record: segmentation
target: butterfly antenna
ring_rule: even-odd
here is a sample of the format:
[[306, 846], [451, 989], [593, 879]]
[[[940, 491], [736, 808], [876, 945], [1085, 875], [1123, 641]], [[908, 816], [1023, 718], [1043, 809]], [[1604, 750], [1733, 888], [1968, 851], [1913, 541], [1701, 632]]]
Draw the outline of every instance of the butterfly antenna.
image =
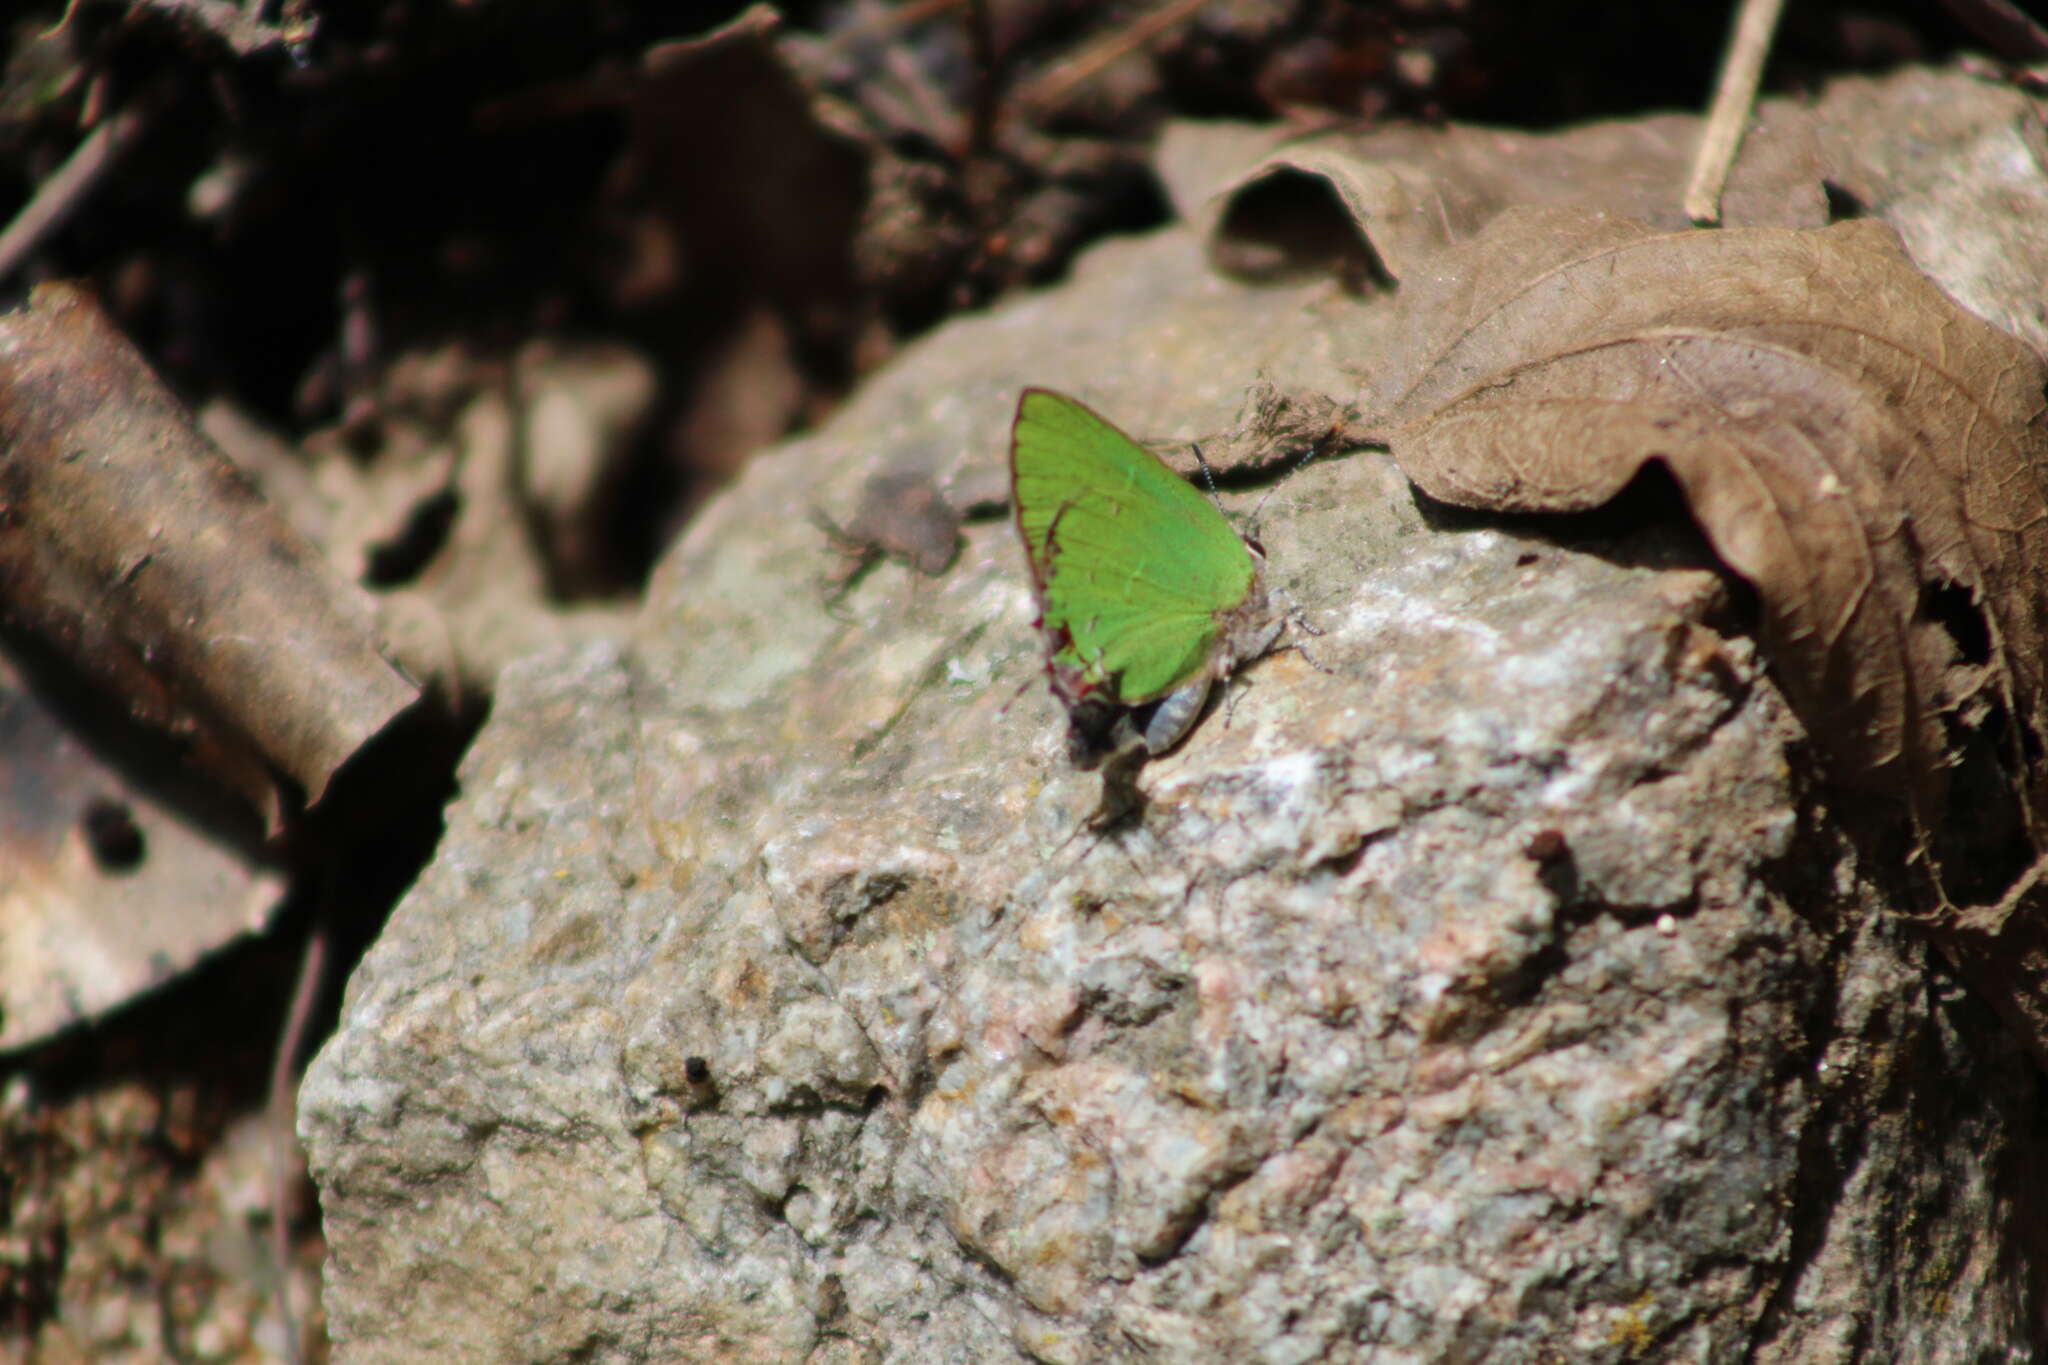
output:
[[[1259, 519], [1267, 502], [1280, 486], [1277, 480], [1264, 492], [1247, 519], [1252, 537], [1256, 541]], [[1321, 444], [1312, 444], [1296, 463], [1281, 476], [1282, 479], [1295, 475], [1321, 451]]]
[[1198, 443], [1190, 442], [1191, 450], [1200, 468], [1212, 502], [1221, 510], [1220, 496], [1212, 468], [1206, 459]]

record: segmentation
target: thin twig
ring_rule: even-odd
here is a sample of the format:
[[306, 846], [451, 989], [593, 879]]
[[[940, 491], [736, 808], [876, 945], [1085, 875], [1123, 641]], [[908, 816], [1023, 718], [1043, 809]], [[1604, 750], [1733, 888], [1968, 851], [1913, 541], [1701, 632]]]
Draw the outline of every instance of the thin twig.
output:
[[73, 18], [82, 4], [82, 0], [67, 0], [64, 10], [57, 23], [38, 36], [45, 40], [53, 39], [62, 35], [69, 27]]
[[1753, 109], [1762, 71], [1783, 7], [1783, 0], [1743, 0], [1718, 82], [1714, 101], [1695, 159], [1693, 173], [1684, 196], [1684, 211], [1695, 224], [1712, 225], [1720, 221], [1720, 197]]
[[968, 0], [965, 23], [974, 72], [967, 153], [970, 158], [988, 155], [994, 150], [1001, 85], [988, 0]]
[[271, 1071], [269, 1110], [272, 1219], [271, 1234], [277, 1273], [277, 1300], [287, 1348], [287, 1359], [295, 1365], [303, 1364], [304, 1349], [290, 1295], [290, 1200], [294, 1165], [288, 1158], [297, 1060], [305, 1040], [315, 996], [324, 976], [329, 937], [324, 919], [317, 919], [307, 940]]
[[1990, 46], [1997, 57], [2009, 63], [2038, 63], [2048, 59], [2048, 30], [2008, 0], [1941, 0], [1942, 5], [1980, 40]]
[[1072, 90], [1124, 56], [1140, 48], [1191, 15], [1207, 0], [1168, 0], [1157, 9], [1104, 36], [1070, 59], [1023, 86], [1016, 94], [1017, 104], [1029, 115], [1038, 119], [1058, 109]]
[[146, 118], [139, 107], [132, 106], [101, 122], [84, 138], [60, 167], [42, 182], [35, 194], [0, 235], [0, 281], [9, 278], [46, 237], [64, 222], [139, 134]]
[[893, 79], [906, 98], [915, 120], [912, 126], [921, 130], [938, 146], [957, 156], [964, 153], [968, 137], [959, 115], [926, 76], [911, 52], [901, 45], [891, 45], [884, 49], [881, 60], [884, 71]]
[[859, 9], [857, 16], [824, 41], [822, 50], [829, 53], [841, 52], [860, 43], [882, 41], [895, 29], [912, 25], [959, 6], [964, 0], [906, 0], [902, 4], [883, 10]]

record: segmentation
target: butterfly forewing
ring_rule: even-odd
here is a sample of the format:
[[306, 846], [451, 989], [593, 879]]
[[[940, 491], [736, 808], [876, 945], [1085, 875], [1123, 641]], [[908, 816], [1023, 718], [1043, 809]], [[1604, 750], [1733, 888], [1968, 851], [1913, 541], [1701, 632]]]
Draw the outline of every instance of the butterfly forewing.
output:
[[1054, 664], [1074, 669], [1089, 688], [1114, 684], [1116, 699], [1133, 705], [1163, 695], [1210, 663], [1220, 638], [1222, 617], [1245, 602], [1255, 583], [1256, 568], [1243, 541], [1207, 498], [1149, 452], [1081, 404], [1050, 391], [1031, 389], [1021, 398], [1012, 440], [1013, 506], [1038, 595], [1045, 629], [1061, 645]]

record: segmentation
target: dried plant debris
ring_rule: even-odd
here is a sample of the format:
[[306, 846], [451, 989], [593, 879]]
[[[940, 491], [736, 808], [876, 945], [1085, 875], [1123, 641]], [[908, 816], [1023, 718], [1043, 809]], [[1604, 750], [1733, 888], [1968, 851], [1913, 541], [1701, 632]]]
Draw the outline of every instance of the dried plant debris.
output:
[[303, 468], [284, 478], [260, 433], [214, 412], [209, 425], [294, 522], [318, 539], [328, 561], [368, 588], [383, 638], [411, 676], [457, 703], [487, 695], [498, 670], [511, 660], [561, 640], [617, 630], [617, 609], [599, 605], [572, 606], [620, 571], [604, 538], [606, 505], [622, 494], [623, 473], [650, 409], [656, 385], [652, 363], [627, 347], [534, 343], [506, 366], [458, 346], [407, 355], [391, 366], [381, 398], [376, 459], [365, 463], [341, 428], [314, 433], [301, 444]]
[[863, 201], [851, 256], [862, 287], [898, 331], [917, 331], [943, 315], [1058, 273], [1084, 243], [1104, 232], [1156, 224], [1164, 213], [1147, 165], [1144, 131], [1156, 114], [1151, 90], [1132, 108], [1098, 125], [1063, 120], [1057, 129], [1046, 126], [1052, 110], [1036, 97], [1050, 89], [1031, 80], [1017, 54], [1054, 32], [1071, 41], [1071, 17], [1048, 7], [1022, 6], [985, 14], [980, 8], [860, 5], [842, 7], [819, 36], [790, 32], [779, 35], [774, 52], [810, 93], [814, 115], [863, 155]]
[[[256, 1107], [244, 1079], [264, 1074], [277, 1004], [261, 981], [230, 971], [212, 985], [224, 1019], [192, 1006], [152, 1008], [93, 1039], [93, 1055], [120, 1060], [84, 1086], [41, 1064], [48, 1053], [15, 1071], [0, 1098], [0, 1171], [6, 1171], [9, 1218], [0, 1238], [0, 1300], [8, 1309], [2, 1354], [9, 1361], [141, 1365], [164, 1361], [305, 1362], [329, 1360], [319, 1300], [323, 1245], [297, 1145], [281, 1140], [272, 1116]], [[281, 1263], [269, 1238], [282, 1216], [293, 1232], [287, 1260]], [[287, 1294], [298, 1316], [283, 1311]]]
[[1202, 457], [1212, 471], [1219, 473], [1287, 467], [1337, 448], [1358, 421], [1356, 409], [1314, 391], [1286, 389], [1262, 375], [1247, 389], [1237, 422], [1228, 430], [1201, 442]]
[[655, 365], [637, 350], [621, 344], [536, 341], [521, 349], [511, 369], [516, 404], [517, 493], [526, 510], [557, 597], [573, 599], [622, 580], [620, 557], [607, 534], [631, 474], [631, 460], [651, 420], [662, 380]]
[[2042, 750], [2048, 610], [2038, 589], [2048, 545], [2040, 412], [2044, 365], [2027, 347], [1959, 308], [1907, 261], [1888, 226], [1856, 221], [1817, 231], [1762, 229], [1662, 233], [1638, 222], [1566, 211], [1512, 211], [1413, 279], [1400, 299], [1408, 345], [1379, 374], [1376, 422], [1406, 473], [1432, 497], [1468, 507], [1521, 512], [1585, 510], [1608, 501], [1653, 460], [1671, 471], [1716, 553], [1760, 594], [1764, 634], [1782, 684], [1810, 729], [1849, 773], [1905, 793], [1925, 828], [1939, 825], [1951, 767], [1974, 742], [1996, 746], [2037, 846], [2048, 806]]
[[24, 686], [4, 657], [0, 657], [0, 842], [0, 1052], [21, 1048], [125, 1002], [240, 936], [263, 928], [283, 893], [283, 881], [214, 830], [192, 823], [188, 803], [167, 801], [91, 751]]
[[[1590, 125], [1548, 135], [1488, 128], [1342, 130], [1284, 141], [1269, 127], [1208, 123], [1174, 123], [1161, 138], [1157, 167], [1180, 214], [1204, 226], [1211, 263], [1225, 274], [1262, 283], [1331, 278], [1354, 289], [1399, 281], [1512, 205], [1592, 208], [1671, 229], [1687, 226], [1678, 198], [1701, 120], [1677, 115]], [[1839, 80], [1808, 106], [1778, 99], [1761, 103], [1721, 202], [1725, 226], [1811, 227], [1848, 216], [1880, 217], [1900, 233], [1908, 256], [1963, 306], [2048, 353], [2048, 133], [2035, 100], [1956, 70], [1907, 69], [1882, 78]]]
[[[1684, 115], [1588, 125], [1556, 135], [1472, 127], [1435, 130], [1403, 127], [1331, 133], [1286, 143], [1239, 172], [1245, 140], [1191, 125], [1171, 132], [1162, 158], [1178, 204], [1207, 228], [1212, 262], [1226, 273], [1259, 280], [1330, 274], [1355, 284], [1378, 275], [1404, 280], [1447, 246], [1465, 239], [1509, 205], [1591, 206], [1673, 228], [1686, 225], [1679, 200], [1701, 120]], [[1814, 132], [1807, 115], [1784, 101], [1763, 106], [1726, 194], [1725, 220], [1732, 226], [1819, 226], [1828, 220]]]
[[957, 555], [961, 516], [930, 477], [918, 470], [871, 475], [863, 486], [856, 512], [842, 527], [820, 512], [815, 517], [843, 561], [832, 575], [831, 589], [835, 599], [871, 566], [883, 557], [897, 558], [928, 578], [944, 573]]
[[[181, 741], [188, 759], [263, 815], [273, 828], [296, 800], [317, 803], [338, 767], [415, 700], [417, 690], [382, 656], [359, 597], [265, 504], [197, 430], [146, 364], [86, 295], [63, 285], [36, 289], [29, 307], [0, 320], [0, 471], [9, 515], [0, 525], [0, 608], [10, 629], [30, 636], [123, 703], [135, 718]], [[297, 787], [288, 797], [276, 774]]]

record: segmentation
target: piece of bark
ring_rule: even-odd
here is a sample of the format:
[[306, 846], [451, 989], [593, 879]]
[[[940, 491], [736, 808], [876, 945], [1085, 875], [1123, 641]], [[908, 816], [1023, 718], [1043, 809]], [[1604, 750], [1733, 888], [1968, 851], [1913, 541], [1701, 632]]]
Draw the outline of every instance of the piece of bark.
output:
[[[177, 738], [188, 757], [277, 826], [287, 805], [318, 802], [337, 768], [416, 699], [417, 690], [382, 657], [356, 590], [336, 578], [311, 548], [252, 493], [88, 296], [66, 285], [37, 288], [28, 307], [0, 319], [0, 525], [0, 604], [10, 629], [38, 640], [126, 707], [136, 721]], [[287, 798], [274, 775], [287, 777], [297, 788]]]

